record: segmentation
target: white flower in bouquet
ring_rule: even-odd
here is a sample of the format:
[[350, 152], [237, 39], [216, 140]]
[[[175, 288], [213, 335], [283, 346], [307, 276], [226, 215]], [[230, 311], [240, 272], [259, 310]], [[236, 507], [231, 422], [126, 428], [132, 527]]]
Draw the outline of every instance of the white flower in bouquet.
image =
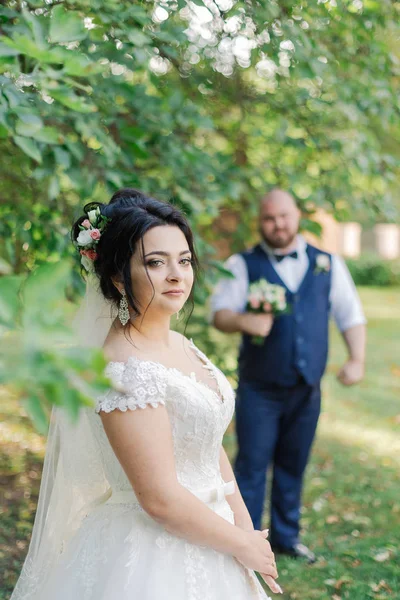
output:
[[[285, 288], [279, 285], [270, 283], [265, 279], [261, 279], [249, 285], [249, 291], [247, 299], [247, 309], [249, 312], [262, 313], [272, 313], [274, 317], [278, 316], [287, 311], [286, 293]], [[252, 336], [252, 342], [259, 345], [263, 343], [265, 338], [258, 336]]]
[[286, 301], [284, 300], [279, 300], [277, 304], [277, 307], [279, 311], [283, 311], [287, 308]]

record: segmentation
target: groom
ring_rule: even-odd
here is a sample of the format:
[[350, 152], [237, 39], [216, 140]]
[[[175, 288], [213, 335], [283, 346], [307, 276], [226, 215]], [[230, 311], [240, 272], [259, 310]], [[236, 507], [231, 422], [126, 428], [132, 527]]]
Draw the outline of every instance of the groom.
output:
[[[363, 311], [353, 282], [343, 261], [308, 244], [298, 232], [301, 214], [292, 196], [283, 190], [274, 189], [261, 200], [259, 216], [260, 243], [248, 250], [230, 257], [225, 266], [235, 277], [220, 281], [211, 300], [215, 328], [227, 333], [241, 332], [242, 336], [239, 360], [239, 383], [237, 392], [236, 423], [238, 450], [235, 466], [236, 478], [256, 529], [260, 529], [265, 496], [266, 474], [269, 465], [273, 467], [270, 541], [274, 551], [315, 562], [315, 554], [298, 540], [303, 476], [316, 430], [321, 404], [320, 382], [325, 370], [328, 351], [328, 317], [333, 317], [342, 335], [348, 351], [348, 359], [337, 375], [343, 385], [353, 385], [363, 379], [366, 333]], [[245, 312], [249, 284], [261, 278], [284, 287], [290, 312], [275, 319], [269, 314], [257, 314]], [[252, 344], [251, 337], [259, 334], [266, 339], [262, 346]]]

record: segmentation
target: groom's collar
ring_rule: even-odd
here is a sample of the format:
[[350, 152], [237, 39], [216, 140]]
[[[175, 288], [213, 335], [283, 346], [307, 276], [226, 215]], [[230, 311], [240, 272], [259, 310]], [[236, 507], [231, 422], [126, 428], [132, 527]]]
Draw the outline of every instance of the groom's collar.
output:
[[[300, 254], [302, 254], [306, 251], [307, 245], [305, 238], [299, 233], [296, 238], [296, 243], [291, 249], [291, 251], [296, 251]], [[260, 241], [260, 246], [265, 253], [270, 257], [273, 257], [274, 254], [286, 254], [286, 252], [283, 252], [278, 249], [273, 248], [266, 243], [264, 239]]]

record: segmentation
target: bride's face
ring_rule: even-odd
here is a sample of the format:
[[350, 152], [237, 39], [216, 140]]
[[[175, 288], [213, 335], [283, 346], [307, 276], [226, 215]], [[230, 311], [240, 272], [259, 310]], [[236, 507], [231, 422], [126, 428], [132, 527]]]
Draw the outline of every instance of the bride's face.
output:
[[160, 313], [170, 316], [182, 308], [189, 296], [193, 285], [193, 272], [191, 260], [191, 253], [186, 239], [182, 231], [177, 226], [158, 226], [149, 230], [143, 237], [144, 257], [142, 250], [142, 245], [140, 241], [131, 260], [131, 274], [133, 295], [137, 300], [141, 313], [151, 314]]

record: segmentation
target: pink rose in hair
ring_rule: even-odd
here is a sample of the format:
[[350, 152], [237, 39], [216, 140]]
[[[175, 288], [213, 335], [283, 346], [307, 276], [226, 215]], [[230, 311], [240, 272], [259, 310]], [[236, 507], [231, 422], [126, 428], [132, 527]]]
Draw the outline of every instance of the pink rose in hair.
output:
[[87, 219], [86, 219], [80, 224], [87, 229], [89, 229], [91, 226], [90, 221]]
[[89, 259], [93, 261], [96, 260], [98, 255], [96, 251], [92, 249], [91, 249], [87, 251], [87, 254], [86, 254]]
[[92, 249], [87, 249], [89, 250], [82, 250], [81, 249], [80, 254], [85, 256], [89, 259], [93, 261], [96, 260], [98, 255], [97, 255], [96, 251]]
[[100, 231], [98, 229], [94, 229], [90, 231], [90, 236], [93, 240], [97, 240], [100, 239], [101, 235]]

